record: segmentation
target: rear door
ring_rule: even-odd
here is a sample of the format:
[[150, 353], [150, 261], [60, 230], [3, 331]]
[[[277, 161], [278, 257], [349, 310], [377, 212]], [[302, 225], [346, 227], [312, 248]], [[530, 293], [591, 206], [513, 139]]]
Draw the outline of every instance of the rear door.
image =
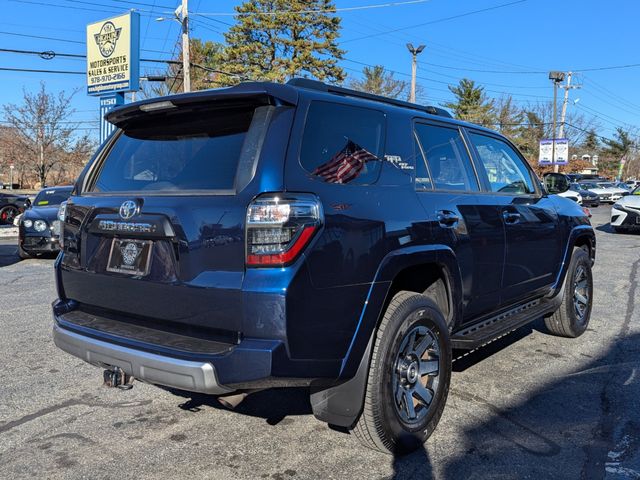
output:
[[553, 201], [540, 191], [540, 186], [526, 161], [515, 148], [499, 136], [483, 132], [470, 130], [469, 135], [477, 158], [478, 170], [487, 189], [487, 193], [498, 206], [501, 220], [504, 225], [506, 245], [501, 297], [504, 304], [511, 304], [545, 292], [554, 281], [561, 259], [561, 237], [558, 233], [558, 216]]
[[504, 233], [498, 210], [489, 197], [480, 195], [480, 185], [461, 131], [458, 126], [420, 121], [415, 124], [415, 136], [419, 152], [416, 162], [416, 189], [432, 227], [435, 242], [450, 247], [456, 256], [463, 284], [464, 322], [468, 322], [495, 309], [500, 302], [500, 291], [504, 254]]
[[[212, 332], [238, 333], [241, 329], [241, 290], [244, 273], [244, 228], [247, 204], [262, 189], [282, 189], [281, 171], [292, 113], [290, 107], [277, 107], [245, 99], [241, 101], [216, 102], [191, 108], [172, 108], [166, 112], [130, 119], [105, 148], [83, 182], [81, 195], [73, 197], [68, 204], [65, 224], [62, 281], [66, 297], [77, 301], [82, 308], [99, 309], [106, 315], [142, 317], [169, 325], [200, 327]], [[256, 184], [263, 167], [275, 173], [260, 185]], [[278, 162], [278, 169], [258, 160], [268, 151], [269, 161]]]

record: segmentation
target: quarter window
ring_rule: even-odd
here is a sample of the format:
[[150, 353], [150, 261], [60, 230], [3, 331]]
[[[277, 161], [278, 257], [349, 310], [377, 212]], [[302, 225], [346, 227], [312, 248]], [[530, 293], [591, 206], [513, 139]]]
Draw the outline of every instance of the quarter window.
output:
[[[418, 167], [421, 160], [426, 162], [434, 188], [438, 190], [469, 191], [478, 191], [479, 187], [464, 142], [458, 129], [422, 124], [416, 124], [415, 131], [422, 153], [423, 159], [417, 158]], [[417, 179], [416, 187], [420, 189], [418, 182], [423, 183], [429, 180], [428, 175], [425, 180]], [[417, 170], [418, 175], [420, 171], [420, 166]]]
[[514, 149], [505, 142], [492, 137], [472, 133], [471, 136], [472, 141], [477, 150], [482, 164], [487, 175], [492, 192], [516, 194], [534, 194], [535, 190], [531, 175], [523, 160]]
[[385, 115], [379, 111], [328, 102], [315, 101], [311, 103], [306, 120], [301, 149], [300, 161], [305, 170], [318, 179], [328, 183], [349, 184], [370, 184], [376, 181], [380, 172], [384, 143]]

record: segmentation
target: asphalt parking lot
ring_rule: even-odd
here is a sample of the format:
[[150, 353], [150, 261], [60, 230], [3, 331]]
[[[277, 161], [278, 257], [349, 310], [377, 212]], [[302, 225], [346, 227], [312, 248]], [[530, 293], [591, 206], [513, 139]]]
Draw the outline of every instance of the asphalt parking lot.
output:
[[0, 478], [209, 478], [222, 479], [437, 478], [449, 479], [478, 478], [579, 478], [640, 479], [640, 310], [635, 299], [640, 298], [640, 234], [613, 234], [608, 225], [609, 206], [594, 209], [593, 223], [597, 228], [598, 250], [595, 271], [595, 301], [589, 330], [577, 340], [549, 336], [541, 320], [455, 362], [450, 395], [440, 426], [421, 451], [398, 459], [361, 448], [354, 437], [330, 429], [313, 418], [304, 389], [264, 391], [249, 397], [234, 413], [220, 408], [214, 398], [198, 395], [186, 396], [137, 382], [131, 391], [102, 387], [102, 371], [56, 349], [51, 339], [50, 302], [55, 298], [51, 259], [18, 260], [14, 239], [0, 239]]

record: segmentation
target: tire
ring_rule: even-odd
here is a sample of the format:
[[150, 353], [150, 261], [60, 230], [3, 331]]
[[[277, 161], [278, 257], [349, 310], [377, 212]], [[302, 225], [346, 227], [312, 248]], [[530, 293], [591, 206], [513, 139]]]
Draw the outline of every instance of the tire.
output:
[[20, 213], [18, 208], [13, 205], [6, 205], [0, 209], [0, 224], [4, 224], [11, 225], [13, 224], [13, 218]]
[[27, 252], [20, 246], [18, 246], [18, 255], [20, 259], [24, 259], [23, 260], [32, 258], [32, 255], [31, 255]]
[[[447, 325], [441, 311], [433, 301], [423, 295], [411, 292], [401, 291], [392, 298], [377, 332], [373, 350], [367, 382], [363, 410], [354, 428], [354, 434], [364, 446], [386, 453], [401, 454], [408, 453], [420, 447], [434, 430], [442, 414], [448, 394], [451, 372], [451, 344]], [[420, 399], [431, 395], [431, 403]], [[419, 374], [420, 368], [425, 373]], [[412, 410], [414, 417], [410, 419]]]
[[591, 260], [587, 252], [580, 248], [574, 248], [564, 288], [562, 303], [556, 312], [545, 319], [545, 324], [550, 333], [559, 336], [575, 338], [583, 334], [589, 323], [593, 297], [593, 281], [591, 267]]

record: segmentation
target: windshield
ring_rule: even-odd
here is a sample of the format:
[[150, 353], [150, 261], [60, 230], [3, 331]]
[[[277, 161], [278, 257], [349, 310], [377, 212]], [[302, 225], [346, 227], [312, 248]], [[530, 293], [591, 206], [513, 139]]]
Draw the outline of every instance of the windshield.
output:
[[595, 188], [599, 188], [597, 184], [587, 183], [582, 183], [584, 184], [579, 184], [581, 189], [586, 190], [587, 190]]
[[614, 188], [614, 185], [611, 183], [601, 182], [603, 183], [598, 183], [598, 186], [601, 188]]
[[266, 114], [263, 110], [271, 108], [245, 104], [196, 112], [192, 111], [180, 112], [154, 120], [140, 120], [120, 133], [103, 162], [89, 190], [95, 192], [183, 191], [230, 190], [234, 188], [239, 165], [248, 171], [253, 166], [241, 161], [241, 154], [250, 154], [254, 158], [253, 151], [259, 143], [254, 137], [257, 130], [262, 132]]
[[48, 189], [40, 192], [33, 203], [34, 207], [57, 206], [68, 199], [71, 193], [71, 189]]

